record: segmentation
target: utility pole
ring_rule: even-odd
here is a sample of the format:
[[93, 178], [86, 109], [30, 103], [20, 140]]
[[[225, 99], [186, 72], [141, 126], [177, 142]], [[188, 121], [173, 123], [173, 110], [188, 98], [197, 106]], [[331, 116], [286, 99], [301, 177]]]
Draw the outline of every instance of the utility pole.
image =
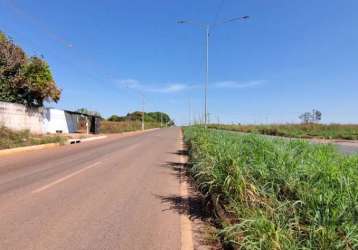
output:
[[208, 25], [206, 25], [206, 73], [205, 80], [206, 78], [205, 85], [205, 90], [204, 88], [205, 96], [205, 105], [204, 116], [204, 120], [205, 128], [207, 128], [208, 118], [208, 113], [207, 96], [208, 87], [209, 75], [209, 42], [210, 30], [210, 26]]
[[141, 125], [143, 132], [145, 128], [145, 125], [144, 122], [145, 124], [144, 117], [145, 119], [144, 114], [144, 97], [143, 93], [141, 93], [142, 99], [142, 124]]
[[189, 110], [188, 108], [189, 113], [189, 117], [187, 118], [189, 118], [188, 123], [189, 126], [191, 126], [192, 113], [191, 108], [191, 99], [189, 96]]
[[163, 121], [162, 116], [162, 112], [160, 112], [161, 120], [161, 129], [163, 126]]

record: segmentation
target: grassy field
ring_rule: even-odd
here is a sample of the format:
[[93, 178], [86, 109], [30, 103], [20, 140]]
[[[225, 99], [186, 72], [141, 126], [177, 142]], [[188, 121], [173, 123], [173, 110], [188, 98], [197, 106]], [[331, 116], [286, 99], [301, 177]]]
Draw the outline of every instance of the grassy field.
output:
[[328, 125], [318, 124], [288, 124], [266, 125], [228, 125], [212, 124], [208, 126], [211, 128], [226, 130], [253, 133], [287, 137], [302, 138], [310, 138], [333, 139], [358, 140], [358, 125], [348, 125], [332, 124]]
[[[110, 121], [101, 121], [100, 133], [110, 134], [111, 133], [119, 133], [132, 131], [141, 130], [141, 122], [139, 121], [112, 122]], [[146, 122], [145, 125], [145, 129], [158, 128], [160, 127], [160, 123], [150, 123]]]
[[16, 147], [36, 145], [50, 143], [63, 143], [67, 140], [64, 136], [52, 135], [35, 135], [31, 134], [28, 130], [18, 131], [14, 131], [9, 129], [5, 127], [0, 127], [0, 150], [3, 149], [7, 149]]
[[229, 223], [222, 222], [222, 229], [219, 233], [225, 243], [241, 249], [358, 249], [358, 156], [345, 156], [338, 153], [331, 145], [313, 145], [301, 140], [290, 141], [266, 138], [259, 135], [247, 134], [234, 134], [223, 131], [207, 130], [196, 127], [189, 127], [184, 129], [185, 140], [189, 147], [191, 162], [190, 170], [202, 192], [210, 196], [218, 197], [218, 201], [225, 209]]

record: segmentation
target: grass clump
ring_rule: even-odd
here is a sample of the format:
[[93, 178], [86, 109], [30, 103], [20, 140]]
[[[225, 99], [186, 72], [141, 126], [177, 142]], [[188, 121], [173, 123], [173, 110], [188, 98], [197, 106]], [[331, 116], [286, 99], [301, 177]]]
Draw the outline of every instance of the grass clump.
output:
[[[142, 129], [141, 122], [142, 121], [122, 121], [124, 122], [101, 121], [100, 133], [108, 134], [113, 133], [118, 133], [134, 131], [140, 130]], [[160, 123], [146, 122], [145, 125], [145, 129], [158, 128], [160, 127]]]
[[199, 127], [189, 127], [184, 130], [185, 140], [189, 146], [192, 166], [190, 170], [200, 188], [205, 194], [217, 197], [218, 201], [227, 213], [228, 220], [223, 224], [220, 233], [225, 243], [240, 249], [358, 249], [358, 156], [345, 156], [338, 153], [331, 145], [314, 145], [298, 140], [291, 141], [266, 138], [259, 135], [250, 135], [229, 133], [224, 131], [206, 130]]
[[214, 124], [210, 124], [209, 128], [234, 131], [240, 132], [261, 134], [277, 136], [300, 138], [310, 138], [333, 139], [358, 140], [358, 125], [340, 124], [327, 124], [329, 125], [321, 124], [284, 124], [262, 125], [232, 125]]
[[42, 144], [51, 143], [59, 143], [63, 144], [66, 140], [67, 139], [63, 136], [55, 135], [36, 135], [32, 134], [27, 130], [18, 131], [14, 131], [3, 126], [1, 127], [0, 128], [0, 150], [2, 149], [6, 149], [24, 146], [38, 145]]

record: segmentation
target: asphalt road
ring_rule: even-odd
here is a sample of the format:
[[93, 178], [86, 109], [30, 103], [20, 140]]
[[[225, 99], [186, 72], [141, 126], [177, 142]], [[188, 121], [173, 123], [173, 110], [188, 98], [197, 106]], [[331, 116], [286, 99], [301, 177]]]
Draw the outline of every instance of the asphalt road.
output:
[[[313, 139], [312, 140], [308, 139], [305, 139], [311, 142], [316, 144], [321, 143], [325, 143], [334, 145], [338, 151], [342, 153], [347, 155], [358, 154], [358, 142], [356, 141], [336, 141], [332, 140], [331, 142], [322, 140], [321, 141]], [[302, 139], [277, 136], [267, 135], [259, 134], [257, 135], [263, 136], [269, 138], [278, 138], [288, 140], [300, 140]], [[233, 133], [248, 134], [246, 133], [238, 132], [230, 131]]]
[[169, 128], [124, 138], [112, 137], [103, 140], [20, 154], [0, 158], [0, 249], [151, 249], [180, 249], [182, 244], [181, 213], [175, 209], [175, 197], [179, 197], [181, 188], [178, 175], [168, 165], [177, 163], [179, 159], [178, 146], [179, 128]]
[[339, 151], [345, 154], [358, 154], [358, 143], [356, 142], [353, 144], [352, 142], [351, 145], [347, 145], [347, 143], [335, 143], [335, 145]]

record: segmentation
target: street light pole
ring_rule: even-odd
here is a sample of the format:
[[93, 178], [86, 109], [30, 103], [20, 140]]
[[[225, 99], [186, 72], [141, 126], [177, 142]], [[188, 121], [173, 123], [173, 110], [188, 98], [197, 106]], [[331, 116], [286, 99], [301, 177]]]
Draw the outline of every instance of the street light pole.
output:
[[192, 124], [191, 120], [192, 120], [191, 104], [191, 99], [189, 96], [188, 105], [188, 125], [191, 126]]
[[205, 128], [207, 128], [207, 123], [208, 121], [207, 116], [208, 112], [207, 97], [208, 86], [209, 78], [209, 43], [210, 29], [210, 25], [206, 25], [206, 77], [204, 93], [205, 97], [205, 101], [204, 116], [204, 120]]
[[145, 128], [144, 119], [144, 97], [143, 93], [141, 93], [142, 99], [142, 121], [141, 126], [143, 132]]
[[204, 95], [204, 122], [205, 128], [207, 128], [208, 118], [208, 112], [207, 97], [209, 78], [209, 40], [211, 29], [220, 25], [240, 20], [245, 20], [251, 18], [248, 16], [242, 16], [240, 17], [232, 18], [224, 21], [220, 23], [215, 23], [211, 26], [210, 24], [205, 24], [201, 23], [193, 22], [189, 20], [181, 20], [176, 22], [179, 24], [192, 24], [197, 25], [201, 27], [205, 27], [206, 35], [206, 59], [205, 74]]
[[163, 125], [163, 121], [162, 112], [160, 112], [161, 125], [160, 125], [162, 129]]

